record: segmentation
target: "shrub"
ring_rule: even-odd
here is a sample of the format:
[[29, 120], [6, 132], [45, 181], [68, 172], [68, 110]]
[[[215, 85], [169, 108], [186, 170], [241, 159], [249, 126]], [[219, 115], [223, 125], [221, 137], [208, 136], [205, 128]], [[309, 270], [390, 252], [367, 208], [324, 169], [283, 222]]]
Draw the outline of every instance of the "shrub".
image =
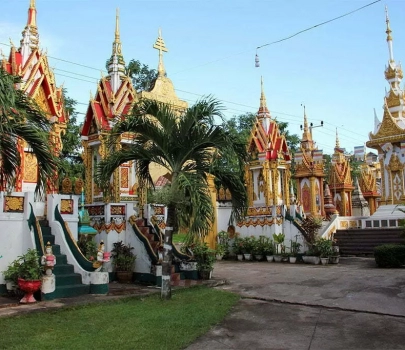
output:
[[399, 267], [405, 264], [405, 244], [386, 244], [375, 247], [374, 252], [375, 261], [379, 267]]

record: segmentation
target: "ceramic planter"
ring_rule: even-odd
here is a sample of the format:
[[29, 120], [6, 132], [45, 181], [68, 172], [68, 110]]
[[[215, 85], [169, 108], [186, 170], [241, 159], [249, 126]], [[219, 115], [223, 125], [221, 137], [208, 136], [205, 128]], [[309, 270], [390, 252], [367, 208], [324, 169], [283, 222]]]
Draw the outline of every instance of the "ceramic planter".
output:
[[237, 259], [238, 261], [242, 261], [243, 259], [243, 254], [237, 254]]
[[329, 257], [325, 257], [327, 258], [320, 258], [322, 266], [323, 265], [327, 265], [329, 260]]
[[274, 261], [277, 262], [281, 262], [282, 260], [282, 256], [280, 255], [274, 255]]
[[292, 263], [296, 263], [296, 259], [298, 258], [290, 256], [289, 258], [289, 262]]
[[202, 271], [198, 271], [200, 278], [204, 280], [208, 280], [211, 279], [212, 275], [212, 271], [214, 270], [200, 270]]
[[339, 262], [339, 256], [332, 256], [330, 257], [329, 258], [329, 263], [332, 264], [338, 264]]
[[246, 260], [248, 261], [251, 260], [251, 254], [244, 254], [245, 261]]
[[320, 257], [318, 256], [313, 256], [312, 259], [311, 263], [315, 265], [319, 265], [320, 263]]
[[257, 255], [254, 255], [255, 259], [255, 260], [259, 261], [263, 260], [263, 255], [259, 255], [261, 254]]
[[36, 299], [34, 298], [33, 293], [39, 290], [41, 286], [41, 280], [26, 280], [19, 278], [18, 281], [19, 288], [25, 293], [24, 297], [20, 300], [20, 303], [35, 303]]
[[268, 262], [273, 262], [273, 257], [274, 259], [273, 255], [267, 255], [266, 258]]
[[132, 278], [133, 274], [132, 271], [117, 271], [116, 273], [117, 279], [119, 283], [123, 283], [128, 284], [132, 282]]

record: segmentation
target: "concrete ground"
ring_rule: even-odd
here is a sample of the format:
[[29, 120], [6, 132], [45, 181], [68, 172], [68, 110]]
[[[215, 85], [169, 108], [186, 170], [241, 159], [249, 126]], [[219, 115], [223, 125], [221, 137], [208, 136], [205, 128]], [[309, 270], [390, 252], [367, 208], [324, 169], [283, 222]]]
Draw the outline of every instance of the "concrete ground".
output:
[[380, 269], [375, 266], [374, 259], [358, 258], [342, 258], [339, 265], [320, 266], [278, 263], [238, 262], [221, 261], [216, 263], [213, 275], [217, 278], [227, 278], [229, 283], [221, 288], [239, 293], [243, 298], [223, 321], [187, 348], [191, 350], [198, 349], [320, 349], [405, 349], [405, 269]]
[[[269, 349], [318, 350], [337, 349], [341, 350], [358, 349], [405, 349], [405, 269], [380, 269], [376, 267], [373, 259], [359, 258], [342, 258], [339, 265], [321, 266], [281, 263], [222, 261], [215, 263], [214, 280], [209, 281], [210, 285], [240, 294], [242, 298], [223, 321], [193, 343], [188, 349]], [[87, 296], [43, 302], [32, 305], [18, 305], [14, 299], [12, 305], [9, 298], [0, 298], [0, 317], [58, 308], [65, 306], [104, 301], [128, 295], [144, 295], [159, 292], [158, 288], [133, 285], [122, 285], [111, 283], [109, 296]]]

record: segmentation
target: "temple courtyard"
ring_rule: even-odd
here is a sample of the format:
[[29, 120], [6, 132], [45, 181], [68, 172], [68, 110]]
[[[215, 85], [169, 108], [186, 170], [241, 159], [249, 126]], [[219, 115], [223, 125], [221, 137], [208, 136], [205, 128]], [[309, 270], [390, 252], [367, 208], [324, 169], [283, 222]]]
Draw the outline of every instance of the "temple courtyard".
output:
[[[186, 349], [368, 349], [405, 349], [405, 342], [403, 336], [405, 329], [405, 269], [378, 269], [372, 258], [342, 257], [339, 265], [319, 266], [282, 263], [222, 261], [215, 263], [214, 279], [209, 282], [212, 287], [234, 292], [243, 297], [224, 319]], [[47, 312], [62, 307], [108, 300], [125, 297], [129, 294], [140, 296], [156, 292], [156, 288], [142, 286], [111, 284], [111, 296], [90, 296], [42, 302], [35, 305], [14, 306], [7, 298], [0, 299], [0, 317], [39, 311]]]

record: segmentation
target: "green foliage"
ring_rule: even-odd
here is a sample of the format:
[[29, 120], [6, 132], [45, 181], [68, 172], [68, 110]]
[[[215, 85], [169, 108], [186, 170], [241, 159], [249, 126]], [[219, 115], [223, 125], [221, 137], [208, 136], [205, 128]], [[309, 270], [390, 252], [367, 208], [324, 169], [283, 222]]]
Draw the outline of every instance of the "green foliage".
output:
[[243, 238], [239, 237], [235, 237], [233, 244], [233, 252], [238, 255], [243, 254]]
[[135, 248], [125, 244], [121, 241], [117, 242], [113, 243], [113, 249], [111, 250], [111, 254], [113, 259], [112, 261], [116, 271], [121, 271], [132, 272], [136, 257], [132, 251]]
[[315, 251], [318, 252], [319, 256], [322, 258], [324, 258], [332, 256], [333, 252], [333, 250], [332, 245], [333, 241], [328, 239], [323, 238], [319, 238], [315, 240], [314, 247]]
[[[175, 350], [184, 349], [218, 323], [227, 315], [231, 307], [235, 305], [240, 298], [237, 294], [206, 287], [196, 287], [180, 290], [174, 290], [171, 302], [161, 301], [157, 294], [139, 298], [135, 297], [106, 302], [77, 306], [69, 308], [59, 308], [54, 311], [40, 313], [40, 323], [37, 313], [22, 314], [17, 317], [0, 317], [0, 329], [2, 330], [1, 345], [2, 349], [104, 349], [170, 349]], [[104, 329], [108, 318], [108, 330], [97, 332], [83, 332], [91, 325], [94, 330]], [[47, 329], [44, 333], [44, 325], [53, 325]]]
[[60, 156], [61, 161], [59, 169], [60, 179], [67, 177], [72, 179], [76, 178], [80, 178], [84, 179], [85, 175], [85, 171], [82, 156], [82, 147], [80, 133], [80, 126], [77, 122], [77, 112], [75, 107], [78, 102], [67, 96], [67, 90], [63, 88], [64, 104], [65, 110], [69, 118], [66, 127], [66, 132], [61, 137], [63, 147]]
[[28, 249], [26, 253], [19, 257], [8, 265], [7, 271], [2, 272], [6, 280], [11, 281], [17, 284], [19, 278], [26, 280], [40, 280], [42, 277], [42, 270], [41, 266], [39, 262], [40, 258], [36, 250], [34, 249]]
[[228, 255], [229, 253], [229, 246], [230, 238], [229, 240], [228, 232], [224, 231], [220, 231], [217, 236], [217, 240], [216, 253], [219, 255]]
[[96, 260], [97, 259], [97, 255], [98, 249], [97, 244], [93, 238], [91, 236], [88, 240], [84, 235], [80, 235], [80, 239], [77, 242], [78, 246], [82, 253], [86, 258], [87, 260], [92, 261]]
[[405, 265], [405, 244], [384, 244], [374, 248], [374, 255], [376, 263], [380, 267], [400, 267]]
[[308, 216], [302, 220], [301, 225], [301, 226], [305, 232], [306, 233], [302, 232], [302, 233], [307, 244], [310, 246], [314, 245], [319, 230], [322, 226], [322, 218], [316, 218], [312, 216]]
[[7, 190], [11, 190], [15, 184], [16, 176], [19, 173], [21, 165], [21, 160], [19, 149], [20, 142], [16, 142], [18, 138], [27, 142], [37, 160], [39, 172], [35, 192], [40, 195], [44, 193], [47, 182], [55, 178], [55, 174], [58, 168], [59, 160], [53, 156], [52, 144], [49, 141], [49, 133], [51, 125], [46, 115], [32, 98], [22, 91], [15, 88], [16, 85], [21, 83], [21, 77], [10, 75], [0, 67], [0, 179], [0, 184], [5, 185]]
[[277, 234], [274, 233], [273, 235], [273, 239], [276, 244], [283, 244], [285, 239], [285, 234], [281, 233]]
[[202, 242], [191, 245], [190, 248], [193, 254], [193, 257], [197, 263], [197, 270], [202, 271], [209, 271], [213, 269], [213, 266], [215, 261], [215, 257], [216, 251], [208, 247], [207, 243], [205, 242]]
[[[142, 100], [135, 105], [130, 115], [115, 124], [109, 140], [109, 145], [114, 145], [122, 133], [131, 132], [137, 135], [132, 144], [125, 148], [113, 152], [105, 159], [99, 163], [97, 174], [97, 180], [101, 188], [108, 188], [111, 175], [120, 164], [132, 160], [136, 161], [137, 175], [146, 185], [153, 186], [149, 165], [155, 163], [165, 167], [171, 180], [171, 185], [168, 191], [168, 226], [173, 227], [177, 219], [178, 226], [188, 231], [190, 239], [201, 240], [210, 230], [214, 214], [210, 194], [208, 190], [208, 174], [212, 175], [231, 192], [234, 212], [237, 218], [242, 217], [245, 212], [247, 196], [243, 178], [234, 174], [215, 163], [216, 156], [226, 147], [237, 144], [233, 137], [227, 134], [223, 128], [215, 124], [215, 117], [222, 118], [222, 107], [215, 99], [210, 98], [199, 101], [179, 116], [178, 112], [169, 105], [150, 100]], [[232, 156], [243, 160], [247, 151], [236, 152], [236, 145]]]

